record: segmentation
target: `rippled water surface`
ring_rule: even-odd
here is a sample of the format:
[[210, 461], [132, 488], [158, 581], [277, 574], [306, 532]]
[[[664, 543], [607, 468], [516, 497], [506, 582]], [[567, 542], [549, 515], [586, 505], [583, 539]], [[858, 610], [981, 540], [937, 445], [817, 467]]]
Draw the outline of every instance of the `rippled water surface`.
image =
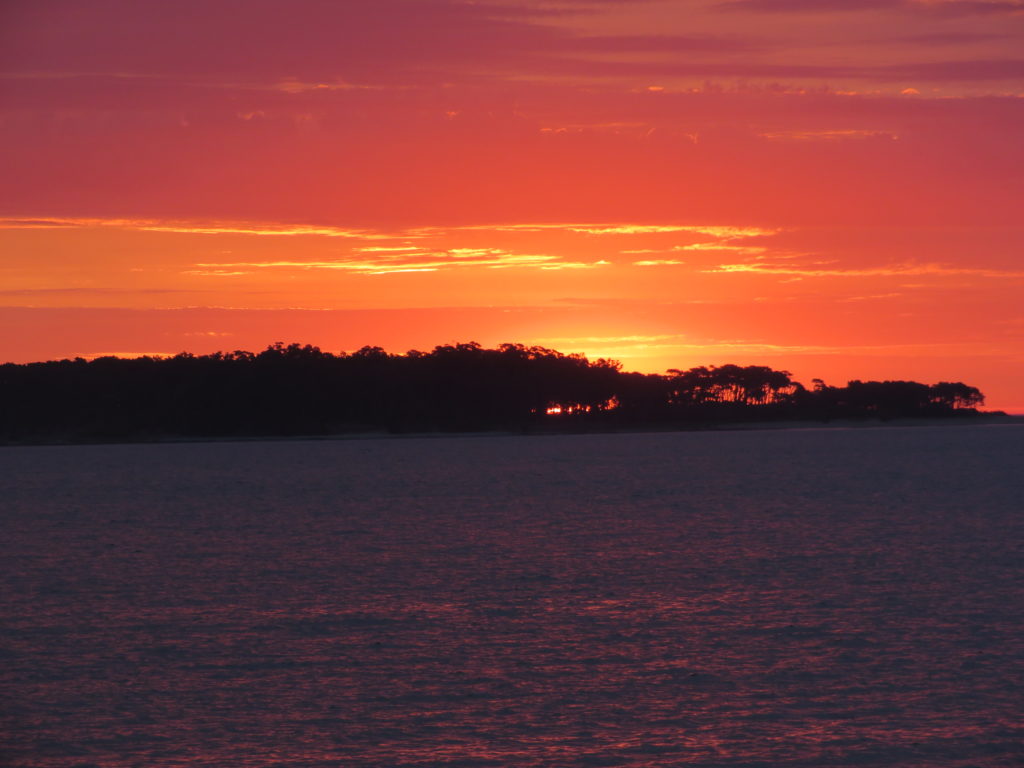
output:
[[1020, 766], [1024, 760], [1024, 428], [1008, 426], [616, 435], [0, 448], [2, 623], [0, 764], [14, 768], [325, 766]]

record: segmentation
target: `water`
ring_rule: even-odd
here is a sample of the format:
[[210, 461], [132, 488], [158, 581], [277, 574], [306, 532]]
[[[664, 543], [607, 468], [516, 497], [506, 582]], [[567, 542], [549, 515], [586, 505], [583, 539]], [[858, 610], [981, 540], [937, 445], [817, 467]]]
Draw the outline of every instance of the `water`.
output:
[[0, 449], [2, 613], [0, 763], [8, 768], [325, 766], [1019, 766], [1024, 758], [1021, 692], [1024, 681], [1024, 429], [1015, 426], [892, 429], [13, 448]]

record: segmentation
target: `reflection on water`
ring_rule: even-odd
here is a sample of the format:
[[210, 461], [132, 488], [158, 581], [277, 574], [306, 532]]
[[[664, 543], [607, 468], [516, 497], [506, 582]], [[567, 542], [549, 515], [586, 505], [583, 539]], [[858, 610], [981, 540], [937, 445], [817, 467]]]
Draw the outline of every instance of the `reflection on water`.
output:
[[1024, 531], [1024, 430], [1015, 426], [503, 438], [467, 438], [0, 449], [3, 607], [1, 763], [11, 767], [236, 766], [1017, 766], [1024, 755], [1021, 718]]

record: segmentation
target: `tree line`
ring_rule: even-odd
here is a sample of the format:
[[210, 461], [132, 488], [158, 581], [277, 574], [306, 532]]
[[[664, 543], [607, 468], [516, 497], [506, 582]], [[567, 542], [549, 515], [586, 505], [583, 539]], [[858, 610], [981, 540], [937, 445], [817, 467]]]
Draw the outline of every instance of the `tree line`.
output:
[[354, 352], [334, 354], [309, 345], [277, 343], [258, 353], [242, 351], [126, 359], [111, 357], [0, 365], [0, 440], [11, 442], [106, 440], [247, 436], [321, 435], [379, 431], [397, 433], [499, 430], [538, 431], [565, 429], [674, 428], [715, 423], [793, 419], [842, 419], [952, 416], [976, 413], [985, 400], [980, 390], [959, 382], [853, 381], [839, 388], [815, 379], [807, 389], [788, 373], [763, 366], [722, 365], [669, 370], [665, 375], [624, 372], [618, 362], [519, 344], [503, 344], [491, 350], [473, 342], [438, 346], [431, 350], [392, 354], [371, 345]]

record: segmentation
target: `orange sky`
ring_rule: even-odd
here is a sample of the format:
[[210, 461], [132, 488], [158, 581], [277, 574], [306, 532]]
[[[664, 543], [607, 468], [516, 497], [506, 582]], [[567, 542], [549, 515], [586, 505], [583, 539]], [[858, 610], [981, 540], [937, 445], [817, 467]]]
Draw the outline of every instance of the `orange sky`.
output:
[[767, 364], [838, 385], [853, 377], [967, 381], [985, 391], [989, 406], [1024, 413], [1024, 4], [1015, 0], [671, 0], [595, 1], [315, 0], [8, 0], [0, 15], [0, 360], [25, 361], [80, 355], [259, 349], [274, 341], [312, 343], [334, 351], [375, 343], [397, 352], [455, 341], [522, 342], [620, 359], [626, 369], [652, 371], [724, 362]]

